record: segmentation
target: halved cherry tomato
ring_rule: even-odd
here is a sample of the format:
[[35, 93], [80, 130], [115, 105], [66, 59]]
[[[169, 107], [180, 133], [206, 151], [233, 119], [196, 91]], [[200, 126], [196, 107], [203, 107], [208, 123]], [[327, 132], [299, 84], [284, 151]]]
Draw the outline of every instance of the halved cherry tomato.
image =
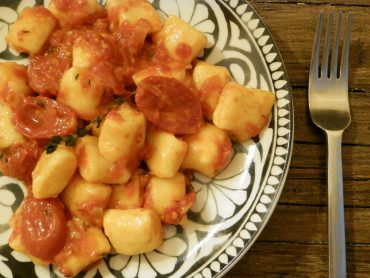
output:
[[17, 144], [12, 145], [10, 148], [6, 149], [3, 153], [2, 159], [0, 159], [0, 168], [3, 172], [3, 174], [9, 176], [14, 177], [28, 184], [32, 184], [32, 178], [31, 174], [40, 156], [43, 151], [44, 147], [42, 143], [34, 140], [30, 140], [23, 143]]
[[67, 229], [66, 218], [61, 200], [52, 198], [44, 199], [37, 199], [32, 197], [28, 197], [23, 201], [22, 220], [22, 229], [21, 231], [22, 241], [28, 251], [31, 255], [44, 260], [50, 260], [61, 250], [64, 245], [67, 234]]
[[158, 76], [150, 76], [141, 81], [138, 85], [135, 97], [136, 103], [139, 109], [143, 112], [147, 119], [160, 129], [171, 133], [180, 135], [185, 134], [192, 134], [198, 131], [202, 123], [202, 112], [200, 102], [192, 91], [181, 82], [173, 78]]
[[15, 123], [19, 131], [28, 138], [50, 138], [54, 136], [64, 136], [75, 132], [77, 125], [77, 117], [73, 110], [66, 105], [56, 101], [47, 97], [37, 96], [39, 97], [27, 97], [22, 105], [16, 111]]

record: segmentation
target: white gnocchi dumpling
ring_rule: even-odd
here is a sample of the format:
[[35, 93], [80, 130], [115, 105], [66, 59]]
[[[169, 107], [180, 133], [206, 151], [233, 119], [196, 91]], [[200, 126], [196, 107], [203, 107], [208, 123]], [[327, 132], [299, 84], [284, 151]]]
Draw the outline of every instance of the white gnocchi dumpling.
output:
[[147, 186], [146, 191], [144, 207], [152, 209], [159, 215], [163, 223], [173, 224], [177, 224], [180, 222], [195, 199], [187, 198], [186, 187], [186, 179], [185, 175], [181, 173], [177, 173], [174, 177], [170, 178], [161, 178], [152, 176]]
[[91, 226], [87, 227], [83, 225], [79, 219], [75, 218], [67, 222], [67, 236], [65, 245], [59, 253], [54, 257], [54, 261], [58, 267], [60, 272], [67, 277], [74, 277], [81, 271], [107, 254], [108, 254], [111, 248], [110, 244], [102, 229], [97, 227]]
[[72, 67], [63, 74], [60, 84], [59, 92], [57, 96], [57, 100], [66, 104], [73, 109], [76, 114], [81, 118], [85, 120], [91, 120], [95, 117], [100, 114], [99, 106], [104, 92], [104, 88], [101, 83], [89, 68], [80, 68]]
[[239, 142], [245, 141], [259, 134], [261, 131], [268, 123], [275, 100], [275, 95], [271, 92], [259, 89], [246, 88], [234, 82], [229, 82], [225, 87], [221, 93], [220, 98], [213, 115], [213, 121], [216, 126], [222, 129], [229, 131], [232, 136]]
[[209, 177], [214, 177], [227, 166], [233, 154], [232, 143], [228, 136], [227, 132], [211, 124], [205, 123], [196, 134], [185, 136], [184, 139], [188, 146], [187, 154], [181, 167], [185, 169], [192, 169], [200, 172]]
[[181, 82], [184, 82], [186, 77], [186, 68], [184, 64], [177, 62], [172, 62], [168, 63], [159, 63], [153, 66], [149, 66], [135, 73], [132, 77], [135, 84], [137, 85], [144, 79], [151, 76], [161, 76], [174, 78]]
[[130, 25], [134, 25], [141, 24], [140, 21], [145, 21], [149, 26], [149, 34], [154, 33], [159, 31], [162, 27], [162, 22], [160, 17], [158, 13], [150, 3], [145, 0], [107, 0], [107, 4], [106, 4], [110, 20], [113, 28], [122, 24], [126, 23]]
[[158, 177], [169, 178], [174, 176], [178, 171], [183, 161], [186, 154], [187, 149], [187, 145], [184, 141], [170, 133], [159, 130], [154, 128], [148, 130], [147, 139], [146, 143], [149, 150], [150, 155], [145, 161], [149, 168], [150, 172], [154, 175]]
[[76, 148], [76, 152], [78, 159], [78, 167], [80, 175], [87, 181], [97, 183], [125, 183], [130, 179], [132, 172], [124, 163], [118, 162], [112, 162], [104, 158], [100, 152], [98, 146], [98, 138], [94, 136], [84, 136], [77, 141]]
[[27, 68], [14, 62], [4, 62], [0, 64], [0, 102], [8, 105], [13, 108], [17, 108], [22, 104], [23, 98], [31, 94], [32, 90], [28, 84], [27, 75]]
[[34, 197], [39, 199], [42, 198], [57, 197], [59, 193], [61, 193], [70, 181], [77, 168], [77, 158], [74, 149], [60, 144], [57, 149], [52, 153], [48, 154], [43, 152], [32, 173], [32, 192]]
[[152, 251], [161, 245], [163, 241], [163, 230], [160, 218], [152, 209], [138, 208], [136, 209], [129, 209], [125, 210], [117, 209], [107, 209], [104, 214], [103, 224], [104, 232], [114, 248], [119, 253], [125, 255], [134, 255]]
[[198, 62], [194, 68], [193, 73], [193, 80], [196, 88], [199, 92], [199, 98], [201, 102], [202, 109], [204, 117], [209, 120], [212, 121], [214, 111], [219, 99], [220, 94], [226, 84], [231, 80], [231, 76], [229, 72], [225, 67], [208, 64], [204, 62]]
[[111, 185], [112, 191], [111, 197], [108, 206], [109, 208], [120, 209], [128, 209], [139, 208], [143, 206], [144, 200], [145, 187], [148, 181], [149, 177], [150, 176], [139, 173], [142, 171], [137, 171], [131, 178], [127, 183], [119, 184], [115, 184]]
[[207, 38], [204, 33], [203, 33], [187, 23], [178, 17], [174, 16], [169, 16], [164, 25], [162, 29], [159, 33], [155, 35], [154, 39], [160, 44], [162, 43], [169, 56], [176, 61], [178, 61], [187, 64], [191, 62], [205, 47], [207, 44]]
[[80, 175], [75, 174], [67, 186], [61, 194], [61, 198], [63, 202], [66, 206], [70, 212], [72, 216], [80, 218], [83, 222], [89, 225], [102, 226], [103, 213], [105, 208], [109, 202], [112, 190], [110, 185], [105, 184], [101, 183], [94, 183], [85, 181]]
[[35, 7], [27, 7], [23, 9], [15, 23], [11, 26], [8, 35], [6, 39], [9, 46], [19, 52], [25, 52], [29, 54], [36, 54], [41, 51], [44, 45], [55, 28], [57, 24], [57, 20], [50, 11], [40, 5]]
[[11, 109], [8, 105], [2, 104], [0, 101], [0, 150], [11, 146], [12, 145], [19, 143], [23, 143], [25, 140], [24, 136], [19, 132], [15, 125], [13, 121], [13, 113]]
[[131, 164], [138, 164], [134, 161], [139, 159], [139, 153], [144, 146], [146, 129], [146, 119], [143, 113], [138, 111], [127, 103], [125, 103], [108, 113], [101, 127], [98, 144], [100, 153], [108, 160], [114, 162], [121, 161], [124, 163], [130, 161]]
[[63, 27], [74, 25], [99, 12], [102, 11], [102, 7], [98, 3], [98, 1], [94, 0], [62, 0], [64, 1], [56, 0], [51, 0], [48, 6], [48, 8], [51, 12], [58, 20], [60, 26]]

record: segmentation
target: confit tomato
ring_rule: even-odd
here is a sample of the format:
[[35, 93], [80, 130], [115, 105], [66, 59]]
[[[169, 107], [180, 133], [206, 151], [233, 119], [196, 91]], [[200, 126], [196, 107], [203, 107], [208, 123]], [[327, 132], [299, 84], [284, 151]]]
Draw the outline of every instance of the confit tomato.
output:
[[61, 250], [64, 245], [67, 234], [67, 229], [66, 218], [63, 206], [60, 200], [52, 198], [44, 199], [38, 199], [31, 197], [26, 197], [23, 203], [21, 233], [22, 237], [22, 241], [27, 250], [32, 256], [49, 261]]
[[64, 104], [57, 102], [57, 101], [47, 97], [37, 96], [39, 97], [27, 97], [24, 102], [16, 111], [15, 122], [18, 129], [23, 135], [29, 138], [36, 138], [40, 139], [45, 138], [50, 138], [54, 136], [64, 136], [73, 133], [77, 128], [77, 116], [71, 108]]
[[27, 142], [12, 145], [12, 146], [4, 151], [1, 159], [0, 160], [0, 168], [3, 172], [3, 174], [9, 176], [14, 177], [28, 184], [32, 184], [32, 178], [31, 174], [44, 148], [44, 143], [33, 140], [25, 141]]
[[138, 107], [144, 114], [147, 119], [157, 127], [162, 130], [174, 134], [179, 135], [192, 134], [198, 131], [202, 123], [202, 111], [200, 102], [192, 91], [181, 82], [173, 78], [158, 76], [150, 76], [141, 81], [138, 85], [135, 97], [136, 103]]

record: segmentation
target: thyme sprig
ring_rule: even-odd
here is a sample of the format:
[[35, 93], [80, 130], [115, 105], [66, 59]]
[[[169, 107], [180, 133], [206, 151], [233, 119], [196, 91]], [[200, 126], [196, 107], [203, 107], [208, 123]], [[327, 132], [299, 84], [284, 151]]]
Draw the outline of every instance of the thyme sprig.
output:
[[77, 139], [85, 136], [91, 132], [94, 127], [99, 128], [102, 122], [110, 111], [122, 104], [126, 100], [121, 96], [116, 96], [113, 100], [108, 110], [104, 114], [97, 116], [92, 120], [86, 126], [78, 128], [76, 132], [66, 136], [53, 136], [45, 147], [46, 154], [53, 153], [57, 149], [58, 145], [64, 143], [65, 145], [70, 147], [76, 145]]

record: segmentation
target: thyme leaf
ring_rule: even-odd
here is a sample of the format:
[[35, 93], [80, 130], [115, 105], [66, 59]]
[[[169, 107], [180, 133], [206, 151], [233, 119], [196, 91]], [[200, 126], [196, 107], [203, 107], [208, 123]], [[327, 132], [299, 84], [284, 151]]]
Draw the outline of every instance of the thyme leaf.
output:
[[64, 139], [65, 145], [69, 147], [74, 146], [76, 142], [77, 138], [78, 137], [74, 134], [73, 134], [66, 136]]

